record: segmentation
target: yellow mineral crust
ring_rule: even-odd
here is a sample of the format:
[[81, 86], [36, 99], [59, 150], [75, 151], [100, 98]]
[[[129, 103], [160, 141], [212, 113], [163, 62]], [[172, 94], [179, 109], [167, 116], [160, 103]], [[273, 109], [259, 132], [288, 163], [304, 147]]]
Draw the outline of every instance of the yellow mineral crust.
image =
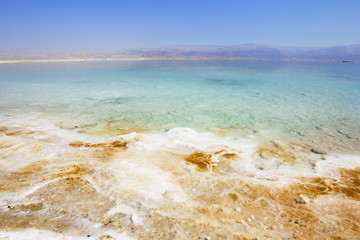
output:
[[[210, 148], [191, 149], [190, 154], [180, 154], [169, 148], [147, 148], [139, 138], [110, 138], [106, 141], [74, 140], [74, 136], [64, 139], [62, 143], [55, 142], [51, 132], [44, 131], [32, 132], [25, 129], [14, 128], [7, 126], [0, 129], [5, 134], [0, 136], [1, 166], [13, 166], [0, 170], [0, 231], [17, 232], [27, 229], [38, 229], [54, 232], [66, 238], [91, 236], [96, 239], [118, 239], [121, 234], [126, 234], [134, 239], [278, 239], [356, 239], [360, 234], [360, 167], [339, 168], [331, 175], [304, 174], [303, 176], [281, 176], [271, 179], [258, 176], [253, 171], [246, 174], [239, 173], [239, 165], [246, 157], [256, 154], [266, 154], [292, 162], [297, 160], [291, 150], [279, 145], [254, 149], [252, 154], [244, 155], [243, 151], [222, 145], [216, 149]], [[14, 150], [9, 146], [17, 142], [23, 143]], [[21, 167], [17, 167], [13, 162], [19, 162]], [[32, 138], [29, 134], [43, 137]], [[36, 144], [43, 147], [33, 149]]]

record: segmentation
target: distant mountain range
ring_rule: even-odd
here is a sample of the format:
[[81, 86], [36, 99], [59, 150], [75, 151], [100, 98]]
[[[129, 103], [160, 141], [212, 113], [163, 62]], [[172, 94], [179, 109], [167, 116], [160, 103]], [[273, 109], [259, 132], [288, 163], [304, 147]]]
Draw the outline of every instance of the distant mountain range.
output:
[[360, 61], [360, 44], [355, 45], [328, 47], [324, 48], [312, 47], [285, 47], [250, 44], [240, 44], [242, 45], [224, 46], [168, 46], [146, 47], [117, 50], [76, 51], [47, 51], [11, 52], [0, 52], [0, 60], [23, 60], [27, 59], [36, 60], [47, 59], [98, 58], [102, 59], [107, 58], [220, 58], [246, 60], [288, 60], [309, 61], [313, 60], [320, 61]]

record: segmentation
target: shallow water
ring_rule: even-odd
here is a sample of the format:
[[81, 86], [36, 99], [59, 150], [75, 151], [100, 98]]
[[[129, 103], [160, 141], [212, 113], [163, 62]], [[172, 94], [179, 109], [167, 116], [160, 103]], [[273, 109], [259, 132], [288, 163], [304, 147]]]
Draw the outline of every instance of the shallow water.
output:
[[354, 239], [360, 232], [360, 187], [359, 182], [360, 152], [360, 70], [357, 64], [321, 63], [214, 61], [132, 61], [122, 62], [0, 64], [0, 239], [245, 239]]
[[4, 64], [0, 66], [1, 109], [6, 112], [12, 110], [25, 112], [32, 111], [54, 114], [67, 114], [71, 119], [92, 122], [112, 119], [124, 127], [130, 128], [162, 131], [174, 127], [187, 127], [199, 130], [208, 130], [214, 128], [256, 130], [276, 130], [286, 133], [292, 133], [327, 128], [360, 133], [360, 71], [359, 64], [318, 63], [216, 61], [135, 61], [129, 62], [51, 63]]

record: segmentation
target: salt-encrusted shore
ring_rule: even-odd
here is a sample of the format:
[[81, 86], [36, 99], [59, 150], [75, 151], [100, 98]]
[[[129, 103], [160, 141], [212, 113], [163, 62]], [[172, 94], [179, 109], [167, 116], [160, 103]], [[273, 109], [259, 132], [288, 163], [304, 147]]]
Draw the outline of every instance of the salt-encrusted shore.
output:
[[[59, 128], [47, 120], [26, 116], [1, 116], [0, 136], [0, 239], [200, 239], [352, 239], [360, 233], [360, 155], [307, 152], [289, 148], [279, 140], [273, 145], [263, 145], [255, 139], [227, 137], [219, 137], [211, 133], [200, 133], [188, 128], [174, 128], [162, 133], [133, 133], [116, 136], [92, 135]], [[265, 164], [259, 165], [259, 157]]]
[[0, 60], [0, 64], [13, 63], [36, 63], [57, 62], [85, 62], [104, 61], [140, 61], [161, 60], [235, 60], [232, 58], [203, 58], [199, 57], [185, 58], [163, 58], [153, 57], [145, 58], [141, 57], [137, 57], [135, 58], [78, 58], [56, 59], [39, 59], [7, 60]]
[[[131, 58], [77, 58], [55, 59], [29, 59], [7, 60], [0, 60], [0, 64], [21, 63], [48, 63], [55, 62], [53, 63], [60, 62], [86, 62], [109, 61], [145, 61], [174, 60], [186, 60], [193, 61], [210, 60], [219, 61], [223, 60], [224, 61], [232, 61], [236, 60], [241, 61], [269, 61], [272, 59], [262, 58], [253, 58], [249, 57], [245, 58], [246, 57], [240, 58], [225, 58], [227, 57], [221, 58], [222, 57], [217, 58], [195, 57], [179, 57], [173, 58], [151, 57], [135, 57]], [[278, 61], [287, 62], [324, 62], [347, 63], [359, 63], [359, 61], [354, 61], [332, 60], [306, 59], [282, 59]]]

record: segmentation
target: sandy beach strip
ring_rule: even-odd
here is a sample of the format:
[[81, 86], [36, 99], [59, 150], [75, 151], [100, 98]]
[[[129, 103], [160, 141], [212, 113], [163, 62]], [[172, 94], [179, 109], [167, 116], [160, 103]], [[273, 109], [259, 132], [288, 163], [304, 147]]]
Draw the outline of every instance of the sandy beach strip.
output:
[[232, 58], [181, 58], [144, 58], [138, 57], [140, 58], [78, 58], [70, 59], [72, 58], [66, 59], [43, 59], [37, 60], [33, 59], [13, 60], [0, 60], [0, 64], [13, 63], [34, 63], [55, 62], [83, 62], [104, 61], [138, 61], [159, 60], [235, 60]]

